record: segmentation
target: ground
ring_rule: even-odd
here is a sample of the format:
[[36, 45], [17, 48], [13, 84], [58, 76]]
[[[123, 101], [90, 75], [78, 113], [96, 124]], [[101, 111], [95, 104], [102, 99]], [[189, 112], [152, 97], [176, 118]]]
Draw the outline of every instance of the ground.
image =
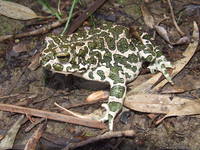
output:
[[[108, 85], [94, 83], [76, 77], [60, 75], [45, 71], [40, 67], [32, 71], [28, 67], [32, 61], [35, 53], [40, 53], [43, 43], [44, 38], [46, 34], [31, 36], [20, 39], [8, 40], [0, 43], [0, 99], [1, 103], [12, 104], [27, 107], [55, 112], [61, 112], [53, 103], [56, 102], [65, 107], [82, 103], [87, 96], [97, 90], [109, 90]], [[105, 140], [85, 146], [81, 149], [120, 149], [124, 150], [135, 149], [187, 149], [198, 150], [200, 146], [200, 121], [198, 117], [194, 116], [171, 117], [166, 119], [160, 124], [155, 126], [153, 119], [149, 118], [146, 113], [131, 111], [128, 115], [127, 124], [123, 124], [120, 120], [120, 115], [115, 119], [115, 130], [123, 130], [134, 129], [137, 133], [133, 138], [124, 138], [126, 137]], [[111, 0], [105, 4], [100, 8], [87, 20], [87, 24], [94, 23], [101, 24], [98, 20], [105, 20], [110, 21], [127, 26], [139, 25], [145, 27], [151, 35], [153, 31], [148, 29], [144, 22], [140, 8], [142, 2], [139, 0]], [[60, 149], [66, 146], [66, 142], [79, 141], [91, 136], [95, 136], [103, 133], [105, 131], [56, 121], [48, 120], [46, 129], [40, 142], [41, 146], [50, 148], [54, 147]], [[180, 27], [187, 35], [191, 35], [193, 26], [192, 22], [196, 20], [199, 27], [200, 25], [200, 3], [196, 0], [174, 0], [172, 4], [177, 22]], [[32, 21], [20, 21], [8, 18], [4, 16], [0, 16], [0, 35], [4, 35], [36, 29], [38, 27], [29, 25]], [[194, 56], [189, 63], [185, 67], [183, 71], [178, 74], [177, 78], [177, 82], [182, 82], [182, 78], [189, 75], [195, 80], [196, 84], [200, 82], [198, 78], [200, 73], [200, 69], [199, 65], [200, 61], [200, 48], [198, 47]], [[168, 59], [173, 62], [182, 58], [182, 52], [186, 49], [187, 44], [170, 47], [159, 35], [156, 35], [156, 42], [160, 47]], [[156, 1], [150, 0], [150, 4], [145, 4], [154, 16], [155, 20], [160, 20], [164, 14], [170, 17], [170, 10], [167, 1]], [[0, 135], [5, 135], [6, 133], [19, 117], [19, 114], [8, 112], [0, 111]], [[35, 130], [35, 128], [29, 131], [25, 131], [32, 124], [30, 120], [26, 120], [16, 137], [15, 146], [21, 150]], [[174, 42], [178, 40], [180, 36], [177, 32], [171, 20], [168, 20], [162, 24], [168, 31], [170, 40]], [[200, 97], [199, 85], [194, 88], [175, 95], [178, 96], [192, 99]], [[100, 107], [100, 103], [78, 107], [70, 109], [86, 114], [89, 113]], [[35, 1], [26, 1], [15, 1], [32, 9], [40, 15], [44, 15], [39, 6]], [[50, 31], [56, 33], [63, 30], [63, 26]], [[56, 7], [56, 1], [52, 1], [52, 6]], [[141, 75], [148, 73], [144, 68]], [[54, 145], [52, 147], [52, 141], [54, 141]]]

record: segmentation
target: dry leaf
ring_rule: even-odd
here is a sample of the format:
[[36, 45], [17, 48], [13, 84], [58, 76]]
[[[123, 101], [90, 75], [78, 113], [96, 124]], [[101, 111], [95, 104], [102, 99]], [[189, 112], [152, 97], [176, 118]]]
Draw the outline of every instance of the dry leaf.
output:
[[14, 123], [7, 133], [5, 137], [0, 141], [0, 149], [12, 149], [16, 136], [21, 126], [22, 120], [23, 122], [24, 117], [25, 116], [21, 115], [18, 120]]
[[135, 88], [143, 83], [153, 76], [152, 74], [143, 74], [145, 75], [141, 74], [143, 75], [139, 75], [134, 81], [127, 84], [128, 88], [134, 89]]
[[132, 95], [127, 97], [123, 105], [133, 110], [150, 113], [158, 113], [167, 114], [167, 116], [174, 116], [189, 115], [193, 115], [200, 114], [200, 101], [196, 100], [191, 100], [184, 98], [179, 97], [175, 97], [171, 98], [170, 95], [166, 95], [148, 94], [135, 94], [137, 95]]
[[103, 119], [103, 115], [104, 117], [105, 115], [102, 109], [98, 109], [93, 112], [89, 114], [85, 114], [73, 111], [70, 110], [63, 107], [59, 105], [55, 102], [54, 104], [61, 109], [66, 113], [75, 117], [83, 119], [95, 120], [99, 121], [102, 117]]
[[46, 127], [46, 124], [41, 124], [34, 133], [28, 141], [24, 149], [25, 150], [36, 150], [37, 145], [39, 144], [39, 140], [41, 137]]
[[40, 53], [38, 53], [32, 57], [31, 64], [29, 64], [28, 68], [33, 71], [37, 69], [40, 65], [40, 59], [39, 61], [40, 57]]
[[165, 94], [169, 93], [173, 94], [171, 93], [181, 93], [193, 90], [198, 89], [200, 88], [200, 81], [198, 76], [197, 76], [186, 74], [184, 77], [182, 76], [177, 77], [175, 81], [175, 85], [172, 86], [168, 84], [169, 85], [167, 85], [162, 89], [161, 93], [165, 93]]
[[97, 91], [95, 92], [94, 92], [87, 97], [85, 101], [89, 103], [94, 102], [95, 102], [106, 99], [109, 97], [109, 92], [107, 91]]
[[[172, 73], [171, 76], [173, 77], [184, 68], [184, 67], [189, 61], [194, 54], [197, 48], [199, 39], [199, 30], [196, 22], [193, 23], [194, 29], [192, 37], [193, 41], [193, 42], [189, 44], [187, 48], [183, 54], [184, 58], [175, 62], [174, 67], [175, 68]], [[168, 81], [165, 79], [157, 85], [152, 89], [151, 89], [154, 84], [159, 80], [162, 75], [160, 72], [156, 74], [151, 78], [145, 82], [141, 84], [135, 88], [131, 90], [128, 94], [129, 95], [133, 94], [134, 93], [155, 93], [159, 91]]]
[[171, 43], [169, 39], [168, 34], [165, 28], [161, 26], [157, 25], [153, 26], [155, 27], [155, 29], [157, 32], [166, 42]]
[[34, 11], [29, 8], [19, 4], [12, 2], [0, 0], [0, 14], [4, 15], [11, 18], [21, 20], [27, 20], [41, 17], [42, 16], [38, 16]]
[[141, 9], [142, 13], [145, 24], [152, 29], [154, 26], [155, 25], [153, 15], [152, 17], [151, 13], [148, 9], [148, 8], [143, 5], [142, 4]]
[[14, 53], [19, 53], [24, 52], [28, 50], [27, 45], [28, 44], [23, 43], [19, 43], [15, 45], [14, 45], [12, 49], [12, 51], [16, 52]]
[[173, 45], [177, 45], [188, 44], [190, 42], [190, 38], [188, 36], [184, 36], [177, 41], [178, 42], [171, 44]]
[[[193, 42], [190, 43], [187, 48], [182, 55], [185, 57], [175, 62], [173, 66], [174, 66], [175, 70], [174, 68], [171, 74], [172, 78], [173, 77], [180, 72], [189, 61], [191, 59], [195, 52], [198, 46], [199, 38], [199, 31], [198, 26], [196, 22], [193, 22], [193, 25], [194, 29], [192, 37], [193, 41]], [[150, 91], [152, 92], [159, 91], [159, 89], [160, 89], [167, 83], [169, 82], [165, 79], [161, 82]]]

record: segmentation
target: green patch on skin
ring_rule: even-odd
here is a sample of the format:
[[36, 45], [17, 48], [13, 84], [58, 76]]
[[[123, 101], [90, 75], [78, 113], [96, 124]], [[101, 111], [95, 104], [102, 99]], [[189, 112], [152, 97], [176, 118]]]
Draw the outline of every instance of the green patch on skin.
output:
[[129, 47], [129, 45], [126, 39], [125, 38], [121, 38], [118, 42], [117, 44], [117, 48], [120, 52], [124, 53], [124, 52], [128, 51]]
[[119, 70], [120, 71], [124, 70], [122, 68], [122, 66], [120, 66], [116, 63], [113, 65], [115, 66], [110, 68], [110, 72], [117, 74], [119, 74]]
[[88, 49], [83, 49], [81, 48], [78, 53], [79, 54], [75, 54], [79, 57], [85, 57], [88, 52]]
[[115, 50], [116, 46], [115, 48], [115, 40], [112, 38], [107, 36], [106, 38], [105, 36], [105, 39], [109, 49], [111, 50]]
[[114, 112], [118, 111], [122, 108], [122, 104], [121, 103], [112, 101], [113, 102], [109, 102], [108, 106], [109, 106], [110, 111]]
[[52, 69], [50, 68], [52, 68], [50, 64], [49, 64], [45, 66], [45, 69], [50, 70]]
[[156, 56], [157, 58], [163, 56], [162, 52], [157, 48], [156, 48], [155, 52], [156, 50]]
[[114, 61], [117, 63], [124, 64], [126, 64], [128, 60], [127, 59], [127, 58], [119, 54], [114, 54], [113, 57], [114, 57]]
[[92, 42], [96, 42], [96, 48], [99, 49], [103, 49], [104, 47], [104, 42], [103, 38], [98, 38], [100, 39], [96, 39]]
[[76, 59], [76, 57], [73, 57], [70, 61], [71, 64], [73, 65], [77, 65], [78, 63]]
[[75, 41], [79, 38], [77, 37], [81, 37], [77, 34], [73, 34], [72, 38], [71, 36], [71, 41]]
[[42, 56], [41, 64], [44, 65], [51, 60], [55, 59], [54, 58], [53, 53], [49, 53], [49, 54]]
[[76, 42], [76, 46], [84, 46], [86, 44], [83, 42]]
[[90, 35], [94, 35], [100, 32], [100, 30], [96, 28], [93, 28], [87, 31], [89, 31], [88, 35], [89, 34]]
[[99, 36], [106, 37], [110, 36], [109, 35], [109, 33], [104, 31], [102, 31]]
[[53, 67], [55, 71], [63, 71], [63, 65], [56, 63], [52, 65], [54, 66]]
[[158, 59], [157, 63], [160, 63], [164, 61], [162, 59]]
[[127, 73], [125, 73], [125, 76], [127, 79], [132, 78], [130, 77], [132, 76]]
[[143, 52], [146, 54], [148, 54], [155, 57], [156, 55], [156, 53], [155, 52], [150, 50], [151, 49], [146, 48], [148, 49], [144, 49]]
[[131, 70], [132, 69], [132, 65], [128, 64], [126, 64], [125, 68], [126, 66], [126, 68]]
[[125, 91], [125, 87], [120, 85], [116, 85], [112, 87], [110, 91], [110, 96], [113, 96], [117, 98], [123, 98]]
[[128, 28], [125, 28], [124, 31], [127, 38], [131, 38], [130, 32]]
[[138, 43], [138, 39], [134, 37], [134, 38], [131, 39], [131, 43], [134, 45]]
[[111, 79], [114, 81], [114, 84], [119, 83], [124, 83], [124, 79], [119, 77], [119, 74], [118, 73], [110, 72], [109, 77]]
[[166, 69], [165, 71], [164, 69], [163, 74], [165, 75], [169, 75]]
[[164, 69], [165, 67], [164, 63], [163, 65], [162, 63], [161, 68]]
[[129, 45], [129, 49], [132, 51], [136, 51], [137, 50], [135, 45], [133, 41], [133, 39], [131, 39], [131, 43]]
[[87, 58], [87, 63], [90, 64], [96, 64], [97, 62], [96, 58], [93, 57], [95, 56], [91, 57], [88, 59]]
[[94, 59], [92, 58], [96, 59], [94, 57], [95, 55], [97, 59], [98, 57], [99, 62], [102, 58], [102, 56], [100, 52], [98, 51], [90, 51], [89, 56], [90, 54], [90, 59]]
[[120, 26], [116, 26], [114, 27], [109, 29], [109, 33], [110, 31], [113, 35], [115, 40], [119, 38], [119, 35], [122, 34], [125, 27]]
[[49, 51], [54, 52], [55, 52], [55, 50], [57, 47], [54, 43], [50, 41], [50, 43], [48, 47]]
[[53, 39], [55, 43], [57, 43], [59, 46], [61, 44], [61, 40], [63, 40], [59, 37], [61, 36], [52, 36]]
[[119, 74], [118, 74], [111, 72], [110, 71], [109, 78], [112, 79], [114, 82], [114, 84], [120, 83], [124, 83], [124, 79], [119, 77]]
[[50, 51], [50, 49], [46, 49], [42, 52], [45, 53], [51, 52]]
[[87, 32], [84, 30], [80, 30], [78, 33], [77, 37], [75, 38], [86, 38], [87, 36]]
[[149, 50], [152, 51], [154, 50], [154, 48], [152, 44], [146, 44], [146, 48], [147, 46]]
[[101, 28], [104, 30], [110, 29], [113, 25], [113, 23], [109, 22], [107, 22], [104, 24], [103, 25]]
[[91, 49], [95, 49], [97, 45], [96, 42], [88, 42], [88, 48]]
[[72, 64], [72, 68], [78, 70], [79, 68], [79, 64]]
[[142, 41], [140, 41], [136, 43], [136, 47], [140, 50], [143, 50], [147, 47], [140, 42]]
[[87, 51], [88, 54], [88, 47], [86, 46], [84, 46], [84, 51]]
[[147, 56], [145, 59], [147, 62], [152, 62], [153, 60], [153, 59], [152, 55]]
[[71, 48], [72, 47], [68, 44], [63, 44], [58, 46], [60, 47], [58, 48], [62, 48], [61, 49], [66, 51], [67, 53]]
[[147, 34], [143, 36], [143, 39], [150, 40], [151, 38], [152, 37], [148, 34]]
[[93, 72], [92, 71], [88, 73], [88, 77], [91, 79], [94, 79]]
[[72, 69], [69, 65], [67, 68], [66, 66], [66, 72], [68, 72]]
[[101, 78], [101, 80], [105, 80], [106, 77], [105, 76], [104, 72], [102, 70], [98, 70], [97, 73]]
[[139, 57], [137, 55], [133, 54], [129, 54], [128, 57], [128, 61], [132, 63], [137, 63], [139, 61]]
[[108, 113], [108, 118], [109, 124], [113, 118], [113, 116], [109, 114]]
[[132, 66], [131, 69], [134, 73], [135, 72], [137, 71], [137, 67], [136, 66]]
[[108, 50], [105, 49], [106, 52], [103, 57], [102, 62], [102, 63], [106, 63], [106, 67], [109, 67], [109, 69], [111, 64], [110, 63], [112, 60], [112, 53]]

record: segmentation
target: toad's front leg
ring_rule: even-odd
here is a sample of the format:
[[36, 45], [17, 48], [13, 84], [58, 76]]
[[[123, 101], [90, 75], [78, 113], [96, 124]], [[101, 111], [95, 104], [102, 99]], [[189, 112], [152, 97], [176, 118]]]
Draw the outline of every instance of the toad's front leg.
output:
[[106, 113], [104, 117], [100, 120], [103, 121], [107, 121], [108, 119], [109, 126], [109, 130], [113, 130], [113, 123], [115, 118], [118, 113], [122, 108], [124, 99], [125, 99], [126, 91], [126, 83], [125, 78], [120, 72], [116, 73], [112, 73], [111, 71], [110, 80], [109, 78], [110, 86], [110, 94], [109, 99], [107, 104], [102, 104], [102, 108], [103, 106], [106, 110]]

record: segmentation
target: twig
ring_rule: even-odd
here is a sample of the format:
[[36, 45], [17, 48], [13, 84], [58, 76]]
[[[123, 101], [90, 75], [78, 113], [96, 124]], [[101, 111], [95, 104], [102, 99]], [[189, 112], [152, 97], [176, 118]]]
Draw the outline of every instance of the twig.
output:
[[83, 21], [84, 21], [93, 13], [107, 0], [96, 0], [90, 7], [83, 12], [82, 13], [81, 15], [74, 20], [72, 20], [74, 21], [70, 24], [74, 26], [70, 26], [69, 30], [68, 30], [67, 34], [71, 34], [72, 33], [81, 25], [82, 25]]
[[93, 137], [81, 142], [77, 143], [73, 143], [68, 145], [64, 148], [61, 150], [65, 150], [74, 149], [88, 144], [91, 143], [101, 140], [108, 139], [116, 137], [124, 137], [122, 136], [129, 137], [133, 137], [135, 135], [135, 131], [133, 130], [127, 130], [125, 131], [120, 131], [112, 132], [108, 132], [102, 135], [100, 135]]
[[172, 18], [174, 24], [177, 30], [181, 36], [184, 36], [186, 34], [183, 32], [182, 31], [179, 27], [175, 19], [174, 11], [173, 10], [172, 5], [170, 0], [166, 0], [168, 1], [168, 5], [169, 5]]
[[93, 112], [89, 114], [83, 114], [69, 110], [59, 105], [55, 102], [54, 104], [61, 109], [62, 109], [64, 114], [67, 113], [67, 115], [69, 115], [79, 118], [83, 119], [96, 120], [100, 120], [104, 115], [102, 111], [100, 110], [96, 110]]
[[41, 110], [33, 109], [34, 108], [29, 108], [18, 106], [7, 104], [0, 104], [0, 110], [5, 111], [13, 112], [18, 113], [26, 114], [34, 116], [41, 117], [54, 120], [61, 121], [74, 124], [86, 126], [88, 127], [99, 128], [101, 129], [106, 128], [105, 124], [103, 122], [95, 121], [96, 120], [83, 119], [71, 116], [58, 113], [45, 111]]
[[25, 150], [35, 150], [38, 144], [39, 140], [41, 137], [46, 127], [46, 123], [42, 124], [41, 124], [34, 133], [28, 141], [24, 149]]
[[20, 38], [30, 36], [41, 34], [45, 33], [52, 29], [62, 25], [62, 24], [66, 22], [67, 18], [65, 19], [63, 19], [59, 21], [53, 22], [52, 24], [48, 25], [46, 25], [38, 29], [33, 31], [27, 32], [16, 34], [10, 35], [0, 36], [0, 42], [1, 42], [8, 39], [15, 38]]
[[25, 132], [29, 132], [31, 130], [36, 126], [47, 119], [43, 118], [41, 118], [37, 120], [30, 125], [25, 129]]
[[16, 97], [20, 95], [18, 94], [14, 94], [12, 95], [0, 96], [0, 99], [5, 99], [13, 97]]
[[[0, 42], [13, 38], [21, 38], [29, 36], [32, 36], [40, 34], [46, 33], [51, 30], [62, 25], [63, 24], [69, 19], [67, 18], [57, 21], [52, 23], [53, 24], [46, 25], [38, 29], [33, 31], [27, 32], [16, 34], [0, 36]], [[72, 25], [69, 29], [68, 35], [69, 34], [73, 33], [83, 22], [85, 20], [94, 12], [107, 0], [96, 0], [94, 4], [92, 5], [87, 9], [78, 17], [70, 24]], [[73, 16], [77, 15], [80, 12], [76, 12]]]

